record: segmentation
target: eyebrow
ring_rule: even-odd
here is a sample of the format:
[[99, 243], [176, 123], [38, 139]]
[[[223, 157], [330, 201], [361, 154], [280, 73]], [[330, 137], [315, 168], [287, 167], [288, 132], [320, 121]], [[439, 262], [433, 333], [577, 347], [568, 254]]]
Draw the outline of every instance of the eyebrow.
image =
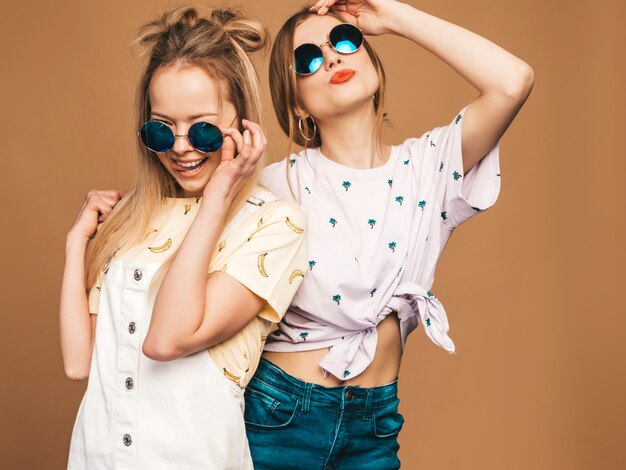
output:
[[[188, 120], [194, 120], [202, 117], [211, 116], [218, 116], [218, 113], [210, 112], [204, 112], [206, 113], [202, 113], [194, 115], [188, 117]], [[164, 114], [159, 113], [155, 112], [151, 112], [151, 115], [155, 117], [159, 117], [174, 123], [174, 119], [171, 118]]]

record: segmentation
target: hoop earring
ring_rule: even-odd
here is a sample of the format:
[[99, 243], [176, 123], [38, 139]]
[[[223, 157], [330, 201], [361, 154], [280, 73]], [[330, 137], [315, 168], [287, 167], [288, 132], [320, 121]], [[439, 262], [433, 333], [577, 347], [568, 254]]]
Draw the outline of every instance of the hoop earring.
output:
[[315, 139], [317, 130], [315, 122], [313, 118], [309, 116], [312, 122], [314, 127], [313, 130], [313, 135], [310, 139], [305, 135], [302, 126], [302, 118], [300, 117], [298, 121], [298, 124], [299, 130], [304, 140], [309, 141], [309, 142], [314, 140]]

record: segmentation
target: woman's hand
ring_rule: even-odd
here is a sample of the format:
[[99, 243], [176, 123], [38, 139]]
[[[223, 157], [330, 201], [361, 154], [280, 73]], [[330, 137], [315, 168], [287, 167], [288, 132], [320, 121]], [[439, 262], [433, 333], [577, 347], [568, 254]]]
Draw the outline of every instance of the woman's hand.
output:
[[310, 9], [320, 15], [324, 15], [330, 10], [338, 14], [342, 17], [344, 21], [358, 26], [366, 35], [378, 35], [391, 32], [388, 27], [386, 21], [393, 16], [394, 9], [397, 8], [398, 3], [394, 0], [320, 0]]
[[76, 236], [82, 238], [91, 239], [96, 233], [100, 223], [104, 222], [111, 212], [127, 191], [113, 190], [90, 190], [68, 235], [68, 236]]
[[223, 130], [224, 142], [221, 148], [221, 162], [212, 175], [203, 192], [204, 199], [213, 196], [223, 197], [232, 202], [232, 200], [253, 172], [258, 161], [265, 151], [267, 140], [259, 124], [243, 119], [242, 124], [245, 129], [242, 135], [236, 128], [228, 128]]

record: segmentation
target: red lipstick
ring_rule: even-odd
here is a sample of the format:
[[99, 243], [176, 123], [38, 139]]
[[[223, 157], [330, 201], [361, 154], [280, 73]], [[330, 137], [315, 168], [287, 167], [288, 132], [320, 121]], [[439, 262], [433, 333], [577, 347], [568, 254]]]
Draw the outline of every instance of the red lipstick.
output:
[[348, 69], [343, 69], [333, 74], [333, 75], [330, 80], [329, 83], [334, 84], [339, 84], [344, 83], [351, 79], [356, 73], [354, 70]]

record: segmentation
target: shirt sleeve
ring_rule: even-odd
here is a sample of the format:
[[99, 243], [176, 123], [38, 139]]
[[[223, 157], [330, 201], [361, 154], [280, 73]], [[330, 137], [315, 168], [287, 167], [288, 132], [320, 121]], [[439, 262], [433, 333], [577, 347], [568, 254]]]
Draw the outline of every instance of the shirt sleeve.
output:
[[286, 201], [295, 201], [293, 192], [292, 192], [294, 173], [291, 162], [295, 162], [295, 154], [290, 157], [269, 165], [262, 170], [260, 176], [259, 183], [277, 196]]
[[267, 307], [259, 313], [260, 317], [277, 324], [282, 318], [302, 281], [306, 272], [307, 258], [305, 233], [307, 220], [304, 210], [295, 204], [282, 201], [272, 202], [276, 206], [270, 213], [249, 229], [246, 241], [225, 259], [224, 272], [234, 278], [254, 293], [267, 301]]
[[500, 190], [499, 142], [473, 167], [463, 175], [462, 144], [462, 135], [463, 117], [468, 107], [464, 107], [449, 125], [432, 130], [427, 145], [434, 150], [435, 163], [438, 169], [442, 193], [441, 216], [445, 225], [452, 230], [478, 213], [491, 207], [497, 200]]

